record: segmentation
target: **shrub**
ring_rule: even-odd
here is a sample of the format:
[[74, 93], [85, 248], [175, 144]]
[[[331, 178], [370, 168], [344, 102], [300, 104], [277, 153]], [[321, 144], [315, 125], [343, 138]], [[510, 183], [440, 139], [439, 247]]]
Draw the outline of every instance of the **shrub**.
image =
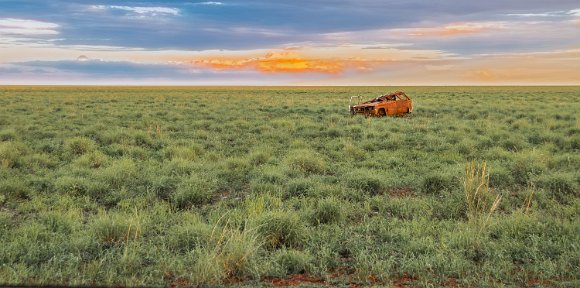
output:
[[193, 175], [179, 184], [175, 192], [171, 197], [174, 204], [179, 208], [186, 209], [192, 206], [200, 206], [209, 203], [218, 186], [214, 178], [208, 175], [202, 174], [198, 175]]
[[89, 152], [95, 151], [98, 146], [96, 142], [91, 139], [84, 137], [75, 137], [65, 141], [65, 150], [69, 155], [74, 156], [79, 156]]
[[261, 236], [264, 237], [266, 247], [270, 248], [291, 247], [297, 247], [301, 246], [306, 236], [306, 230], [299, 218], [295, 213], [278, 211], [280, 212], [271, 212], [262, 214], [257, 221], [257, 229]]
[[343, 208], [339, 200], [332, 198], [327, 198], [319, 201], [316, 206], [313, 212], [312, 217], [312, 222], [315, 224], [323, 224], [340, 223], [343, 218]]

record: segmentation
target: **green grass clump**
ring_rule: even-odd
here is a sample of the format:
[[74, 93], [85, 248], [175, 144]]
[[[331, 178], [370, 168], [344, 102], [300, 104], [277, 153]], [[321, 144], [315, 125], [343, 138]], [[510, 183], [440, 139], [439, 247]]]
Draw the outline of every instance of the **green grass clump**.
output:
[[341, 222], [344, 217], [344, 211], [345, 207], [338, 199], [334, 198], [327, 198], [319, 201], [316, 205], [312, 214], [312, 222], [315, 224], [337, 224]]
[[538, 186], [550, 192], [553, 198], [560, 202], [565, 202], [580, 197], [580, 188], [578, 188], [578, 185], [571, 174], [565, 173], [567, 174], [548, 174], [540, 176], [537, 181]]
[[323, 174], [326, 170], [326, 164], [323, 156], [317, 153], [310, 150], [296, 150], [290, 151], [286, 157], [286, 160], [288, 167], [295, 171], [302, 172], [308, 174]]
[[426, 176], [423, 180], [421, 188], [424, 193], [431, 194], [437, 194], [443, 191], [447, 191], [452, 190], [457, 188], [458, 181], [454, 177], [450, 175], [442, 174], [432, 174]]
[[243, 230], [233, 229], [227, 225], [220, 229], [217, 225], [212, 233], [212, 238], [205, 249], [201, 249], [197, 255], [197, 260], [191, 268], [192, 274], [192, 284], [197, 285], [216, 285], [231, 277], [242, 278], [246, 278], [252, 276], [257, 273], [258, 265], [258, 250], [261, 246], [258, 235], [255, 230]]
[[26, 184], [21, 181], [17, 181], [16, 179], [4, 179], [0, 181], [0, 195], [5, 196], [4, 202], [8, 199], [19, 200], [23, 200], [28, 199], [32, 192], [32, 191]]
[[204, 247], [208, 245], [208, 242], [212, 236], [213, 231], [213, 227], [200, 221], [196, 221], [192, 223], [185, 223], [174, 226], [174, 227], [168, 231], [169, 245], [172, 250], [179, 251], [183, 253]]
[[316, 188], [315, 185], [317, 184], [312, 179], [306, 178], [297, 178], [299, 179], [294, 179], [288, 182], [287, 186], [287, 190], [289, 197], [309, 196], [313, 193]]
[[2, 129], [4, 130], [0, 130], [0, 141], [11, 141], [16, 139], [17, 135], [16, 131], [13, 129]]
[[276, 253], [274, 257], [275, 261], [279, 268], [281, 276], [308, 273], [310, 269], [310, 262], [313, 260], [311, 255], [306, 251], [302, 251], [289, 249], [282, 249]]
[[275, 211], [271, 212], [265, 213], [258, 218], [256, 226], [258, 232], [264, 239], [265, 246], [273, 249], [284, 247], [294, 248], [299, 247], [302, 245], [306, 238], [306, 230], [300, 218], [294, 213], [286, 211]]
[[28, 147], [24, 144], [19, 142], [14, 142], [11, 141], [7, 142], [0, 142], [0, 167], [5, 168], [16, 168], [20, 165], [21, 157], [29, 153]]
[[486, 162], [478, 163], [473, 161], [466, 166], [464, 180], [463, 182], [464, 186], [465, 200], [467, 207], [467, 213], [469, 218], [474, 218], [478, 217], [484, 213], [491, 213], [496, 210], [498, 204], [502, 196], [497, 194], [491, 189], [489, 182], [489, 168]]
[[104, 245], [108, 246], [126, 244], [130, 241], [137, 240], [141, 235], [143, 231], [142, 223], [137, 219], [131, 216], [117, 213], [102, 213], [97, 216], [92, 224], [92, 231], [95, 239]]
[[175, 191], [171, 196], [171, 198], [176, 207], [183, 209], [187, 209], [193, 206], [200, 206], [209, 203], [211, 200], [218, 187], [216, 180], [211, 178], [211, 176], [204, 174], [195, 174], [190, 176], [178, 185]]
[[85, 137], [73, 137], [75, 138], [68, 139], [65, 143], [65, 148], [66, 152], [73, 156], [79, 156], [89, 152], [95, 151], [98, 147], [97, 143], [93, 140]]
[[346, 175], [345, 180], [347, 186], [372, 195], [380, 194], [385, 188], [385, 184], [383, 180], [382, 173], [378, 171], [368, 170], [356, 170]]

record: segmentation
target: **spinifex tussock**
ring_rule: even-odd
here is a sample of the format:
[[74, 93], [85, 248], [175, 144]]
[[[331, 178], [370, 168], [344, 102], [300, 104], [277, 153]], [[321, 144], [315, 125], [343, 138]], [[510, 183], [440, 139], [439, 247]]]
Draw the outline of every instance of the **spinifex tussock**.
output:
[[488, 167], [485, 161], [479, 163], [472, 161], [466, 166], [464, 182], [464, 187], [465, 199], [467, 206], [467, 215], [470, 220], [476, 218], [483, 213], [488, 213], [489, 216], [496, 210], [501, 199], [501, 195], [497, 194], [490, 188], [489, 181], [489, 177], [491, 169]]

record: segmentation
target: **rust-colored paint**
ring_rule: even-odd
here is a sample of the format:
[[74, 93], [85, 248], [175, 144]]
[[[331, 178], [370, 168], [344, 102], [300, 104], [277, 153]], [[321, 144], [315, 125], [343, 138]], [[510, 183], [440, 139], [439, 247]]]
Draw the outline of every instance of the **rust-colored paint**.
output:
[[396, 92], [379, 96], [371, 100], [355, 105], [350, 105], [349, 108], [351, 114], [362, 114], [366, 116], [376, 116], [397, 115], [411, 113], [413, 108], [412, 105], [412, 101], [403, 91], [398, 91]]

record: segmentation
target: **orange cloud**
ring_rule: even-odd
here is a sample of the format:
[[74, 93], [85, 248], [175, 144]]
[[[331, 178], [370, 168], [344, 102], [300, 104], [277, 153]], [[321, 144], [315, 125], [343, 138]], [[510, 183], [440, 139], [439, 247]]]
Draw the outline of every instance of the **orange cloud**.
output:
[[404, 29], [408, 31], [407, 35], [411, 36], [424, 37], [435, 37], [456, 36], [468, 34], [473, 34], [487, 32], [485, 31], [499, 30], [504, 28], [506, 24], [499, 22], [482, 22], [480, 23], [473, 22], [469, 23], [455, 23], [447, 25], [441, 27], [429, 28]]
[[360, 70], [366, 70], [370, 69], [369, 65], [363, 61], [336, 59], [321, 59], [319, 58], [311, 59], [301, 56], [297, 51], [288, 49], [284, 50], [271, 52], [262, 57], [237, 59], [235, 58], [216, 58], [196, 60], [191, 63], [195, 66], [204, 67], [220, 70], [225, 70], [254, 69], [261, 72], [268, 73], [306, 73], [311, 72], [331, 74], [341, 74], [348, 66]]

